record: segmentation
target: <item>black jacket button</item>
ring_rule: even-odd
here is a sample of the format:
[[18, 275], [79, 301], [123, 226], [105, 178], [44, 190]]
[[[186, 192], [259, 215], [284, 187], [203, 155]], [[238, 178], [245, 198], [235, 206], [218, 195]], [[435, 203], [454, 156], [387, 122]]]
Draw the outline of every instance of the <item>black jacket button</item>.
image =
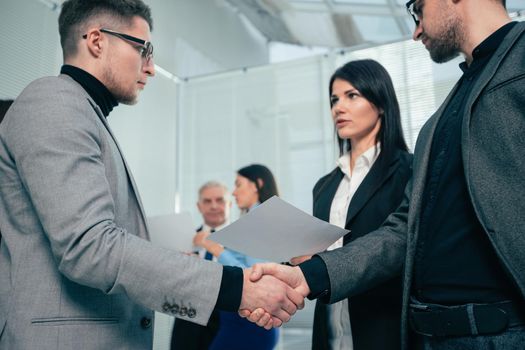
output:
[[151, 318], [145, 317], [143, 317], [140, 322], [141, 326], [143, 329], [147, 329], [151, 327], [152, 323], [152, 322]]

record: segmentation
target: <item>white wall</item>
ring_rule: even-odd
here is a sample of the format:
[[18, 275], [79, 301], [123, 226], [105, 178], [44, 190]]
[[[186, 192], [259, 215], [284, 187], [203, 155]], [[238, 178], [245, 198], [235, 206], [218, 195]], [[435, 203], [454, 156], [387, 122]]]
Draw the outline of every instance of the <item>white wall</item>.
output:
[[177, 85], [172, 81], [160, 75], [149, 80], [147, 88], [142, 92], [138, 104], [134, 106], [118, 105], [110, 115], [108, 120], [124, 153], [126, 159], [133, 172], [134, 177], [140, 190], [140, 194], [147, 214], [152, 216], [174, 212], [176, 143], [175, 137], [176, 127], [176, 107]]
[[327, 112], [325, 83], [330, 76], [320, 70], [327, 60], [321, 56], [309, 59], [192, 79], [181, 84], [181, 104], [179, 146], [181, 150], [178, 186], [181, 198], [181, 208], [194, 210], [198, 186], [211, 179], [222, 181], [232, 188], [237, 169], [252, 163], [261, 163], [269, 167], [275, 176], [283, 198], [309, 212], [311, 205], [311, 189], [317, 178], [333, 165], [333, 129]]
[[43, 76], [56, 75], [61, 65], [62, 58], [58, 34], [57, 18], [58, 14], [52, 11], [45, 5], [35, 0], [0, 0], [0, 45], [1, 49], [0, 60], [0, 99], [16, 98], [25, 86], [35, 79]]

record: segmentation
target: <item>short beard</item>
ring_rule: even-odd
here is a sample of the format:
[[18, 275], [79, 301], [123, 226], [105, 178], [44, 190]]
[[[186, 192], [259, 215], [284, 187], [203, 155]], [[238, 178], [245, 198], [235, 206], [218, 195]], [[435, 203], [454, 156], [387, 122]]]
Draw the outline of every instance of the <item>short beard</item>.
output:
[[433, 61], [437, 63], [442, 63], [447, 62], [459, 55], [461, 51], [461, 46], [464, 36], [464, 29], [461, 23], [457, 17], [449, 18], [443, 26], [444, 30], [439, 37], [434, 38], [426, 37], [430, 39], [428, 50]]
[[120, 103], [128, 105], [133, 105], [137, 103], [137, 95], [132, 95], [127, 91], [124, 90], [120, 85], [115, 75], [114, 71], [110, 67], [104, 71], [103, 76], [106, 88], [110, 91], [114, 98]]

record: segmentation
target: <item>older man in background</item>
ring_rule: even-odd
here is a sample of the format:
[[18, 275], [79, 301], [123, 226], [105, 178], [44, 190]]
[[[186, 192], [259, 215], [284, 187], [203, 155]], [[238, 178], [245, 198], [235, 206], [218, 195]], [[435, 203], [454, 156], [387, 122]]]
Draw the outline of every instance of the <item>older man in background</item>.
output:
[[[204, 239], [211, 233], [221, 229], [229, 223], [229, 217], [231, 205], [230, 194], [226, 186], [221, 183], [214, 181], [209, 181], [202, 185], [198, 192], [198, 196], [197, 207], [202, 216], [203, 224], [197, 229], [196, 240], [200, 240]], [[171, 350], [207, 350], [212, 342], [219, 328], [219, 313], [215, 310], [211, 315], [207, 325], [203, 326], [180, 319], [175, 319], [172, 335], [171, 344]], [[195, 253], [200, 257], [207, 260], [216, 260], [210, 252], [203, 248], [199, 248]]]

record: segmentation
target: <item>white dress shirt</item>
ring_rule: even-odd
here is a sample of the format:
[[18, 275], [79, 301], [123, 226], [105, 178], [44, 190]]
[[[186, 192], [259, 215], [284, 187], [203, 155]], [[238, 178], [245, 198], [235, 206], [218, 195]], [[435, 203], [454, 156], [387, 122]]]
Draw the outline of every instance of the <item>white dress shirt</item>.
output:
[[[347, 152], [337, 160], [337, 166], [343, 171], [344, 176], [339, 185], [331, 204], [329, 222], [344, 229], [346, 223], [346, 219], [349, 205], [355, 193], [373, 165], [380, 153], [380, 145], [373, 146], [360, 155], [356, 161], [352, 173], [350, 170], [350, 154]], [[327, 315], [329, 339], [330, 348], [334, 350], [353, 350], [353, 344], [349, 313], [348, 312], [348, 299], [343, 300], [327, 306]], [[343, 238], [341, 238], [330, 246], [327, 250], [332, 250], [343, 246]]]

